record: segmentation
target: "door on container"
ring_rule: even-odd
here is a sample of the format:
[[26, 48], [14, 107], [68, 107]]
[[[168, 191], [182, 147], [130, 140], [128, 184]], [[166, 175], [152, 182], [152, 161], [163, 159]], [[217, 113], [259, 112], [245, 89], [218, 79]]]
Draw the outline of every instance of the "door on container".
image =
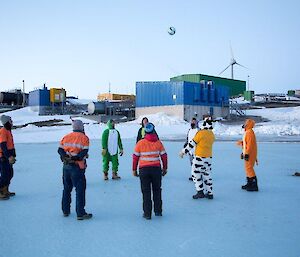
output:
[[213, 117], [214, 113], [214, 108], [212, 107], [210, 107], [210, 111], [209, 112], [211, 117]]

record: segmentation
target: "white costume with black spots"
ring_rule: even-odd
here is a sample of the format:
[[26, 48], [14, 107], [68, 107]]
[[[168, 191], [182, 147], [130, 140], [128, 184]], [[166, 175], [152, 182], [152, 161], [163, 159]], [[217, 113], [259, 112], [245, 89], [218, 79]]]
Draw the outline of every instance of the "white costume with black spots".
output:
[[195, 184], [195, 187], [197, 191], [202, 191], [203, 189], [204, 194], [213, 194], [212, 182], [211, 173], [211, 163], [212, 157], [205, 158], [195, 157], [193, 160], [192, 173], [192, 177]]
[[212, 195], [213, 191], [211, 174], [212, 168], [212, 146], [215, 139], [214, 135], [212, 131], [213, 128], [212, 123], [213, 121], [209, 119], [205, 119], [201, 124], [200, 129], [192, 140], [182, 149], [182, 153], [186, 154], [190, 153], [193, 148], [196, 147], [195, 152], [195, 157], [193, 158], [192, 169], [192, 178], [195, 184], [195, 187], [198, 192], [202, 190], [204, 194]]

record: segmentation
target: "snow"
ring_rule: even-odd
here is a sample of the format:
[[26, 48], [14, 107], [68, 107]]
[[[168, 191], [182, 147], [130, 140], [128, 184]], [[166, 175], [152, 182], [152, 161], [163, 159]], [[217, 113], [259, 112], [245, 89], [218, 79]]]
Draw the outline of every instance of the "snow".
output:
[[16, 144], [18, 156], [11, 188], [18, 195], [7, 201], [1, 201], [0, 206], [1, 219], [0, 224], [0, 257], [65, 257], [78, 256], [83, 257], [100, 256], [129, 257], [202, 256], [213, 257], [217, 256], [228, 257], [234, 256], [245, 257], [287, 256], [298, 257], [300, 250], [299, 240], [300, 228], [299, 220], [300, 206], [300, 178], [291, 176], [295, 171], [299, 171], [299, 161], [296, 157], [300, 150], [300, 143], [259, 143], [259, 164], [256, 168], [260, 192], [247, 192], [240, 189], [240, 185], [245, 181], [243, 162], [239, 159], [240, 149], [232, 142], [216, 142], [214, 146], [213, 171], [214, 200], [205, 199], [193, 200], [192, 196], [195, 192], [193, 183], [188, 180], [190, 169], [188, 158], [180, 159], [178, 153], [182, 146], [182, 142], [163, 141], [169, 156], [169, 172], [163, 179], [163, 217], [154, 217], [149, 221], [142, 219], [142, 201], [139, 180], [131, 175], [131, 156], [135, 142], [132, 138], [123, 141], [125, 154], [120, 160], [121, 181], [102, 181], [100, 144], [98, 140], [91, 140], [90, 156], [86, 173], [87, 179], [87, 203], [86, 210], [93, 213], [93, 219], [86, 221], [76, 221], [74, 192], [71, 217], [63, 217], [60, 209], [62, 188], [62, 166], [57, 153], [58, 143], [32, 144]]
[[[270, 122], [257, 123], [254, 129], [258, 139], [266, 141], [300, 141], [300, 107], [288, 107], [286, 108], [277, 108], [248, 110], [246, 115], [256, 115], [261, 116], [270, 120]], [[64, 135], [72, 130], [71, 125], [63, 126], [37, 127], [34, 125], [29, 125], [25, 127], [17, 129], [13, 131], [15, 142], [20, 143], [37, 143], [58, 142]], [[175, 116], [170, 116], [163, 113], [158, 113], [151, 115], [147, 115], [149, 121], [155, 124], [158, 133], [161, 139], [176, 140], [184, 140], [189, 127], [188, 123]], [[58, 119], [63, 120], [62, 123], [71, 124], [71, 120], [69, 115], [40, 116], [35, 112], [31, 111], [29, 107], [5, 113], [11, 116], [15, 125], [23, 125], [34, 122]], [[229, 124], [217, 122], [214, 125], [214, 132], [217, 138], [221, 140], [235, 140], [242, 137], [244, 132], [240, 124]], [[120, 131], [122, 138], [130, 139], [135, 138], [141, 122], [142, 118], [141, 116], [137, 120], [129, 122], [116, 124], [116, 128]], [[90, 139], [95, 139], [100, 140], [103, 131], [107, 126], [104, 124], [97, 124], [96, 122], [86, 118], [75, 118], [73, 119], [81, 119], [85, 124], [85, 130]]]
[[250, 101], [246, 100], [245, 100], [243, 96], [239, 97], [231, 99], [230, 98], [230, 102], [238, 104], [250, 104]]
[[[122, 137], [126, 156], [120, 157], [120, 174], [123, 180], [103, 182], [102, 178], [100, 137], [106, 126], [87, 119], [81, 118], [85, 123], [85, 130], [91, 141], [90, 155], [87, 172], [87, 211], [91, 211], [94, 215], [93, 219], [88, 221], [77, 221], [74, 209], [75, 200], [73, 195], [72, 215], [67, 218], [63, 217], [60, 208], [62, 187], [61, 174], [62, 166], [57, 153], [58, 141], [73, 129], [70, 125], [62, 126], [40, 127], [31, 124], [13, 131], [18, 156], [11, 188], [18, 195], [9, 201], [1, 201], [0, 208], [1, 217], [0, 224], [0, 257], [57, 256], [90, 256], [190, 256], [237, 256], [246, 257], [285, 256], [298, 257], [300, 250], [298, 239], [300, 231], [299, 216], [299, 178], [290, 175], [299, 170], [299, 161], [295, 156], [300, 152], [300, 143], [300, 107], [289, 108], [263, 109], [247, 111], [247, 115], [260, 115], [272, 121], [257, 124], [255, 131], [258, 138], [259, 164], [256, 168], [260, 191], [252, 193], [240, 190], [240, 186], [244, 181], [243, 163], [239, 158], [241, 149], [235, 146], [235, 142], [217, 141], [214, 146], [213, 173], [215, 199], [210, 201], [206, 199], [193, 200], [194, 188], [193, 183], [188, 180], [190, 169], [188, 159], [180, 160], [178, 156], [190, 124], [176, 117], [160, 113], [146, 116], [155, 124], [157, 133], [163, 141], [169, 156], [169, 173], [163, 179], [163, 218], [154, 217], [151, 221], [142, 220], [142, 203], [139, 180], [131, 176], [131, 156], [142, 117], [134, 121], [115, 125]], [[69, 115], [39, 116], [28, 107], [4, 114], [11, 115], [15, 125], [23, 125], [33, 122], [60, 119], [65, 123], [71, 123]], [[213, 128], [218, 139], [232, 140], [241, 139], [243, 132], [241, 125], [230, 125], [217, 122]], [[288, 143], [263, 143], [263, 141], [291, 141]]]

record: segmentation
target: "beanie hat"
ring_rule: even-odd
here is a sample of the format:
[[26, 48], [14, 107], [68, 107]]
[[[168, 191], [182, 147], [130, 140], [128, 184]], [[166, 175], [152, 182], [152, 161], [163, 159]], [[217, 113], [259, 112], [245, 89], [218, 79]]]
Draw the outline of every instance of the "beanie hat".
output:
[[73, 120], [72, 124], [73, 128], [73, 131], [82, 131], [83, 133], [84, 129], [84, 125], [82, 121], [80, 120]]
[[11, 117], [6, 115], [2, 115], [0, 119], [1, 119], [1, 122], [4, 126], [7, 122], [11, 122]]
[[[212, 130], [213, 128], [213, 121], [211, 117], [207, 117], [205, 118], [203, 119], [205, 120], [198, 122], [200, 123], [199, 126], [200, 130]], [[202, 121], [202, 125], [201, 123]]]
[[154, 125], [151, 123], [147, 123], [145, 127], [145, 133], [149, 134], [152, 133], [153, 133], [154, 129]]

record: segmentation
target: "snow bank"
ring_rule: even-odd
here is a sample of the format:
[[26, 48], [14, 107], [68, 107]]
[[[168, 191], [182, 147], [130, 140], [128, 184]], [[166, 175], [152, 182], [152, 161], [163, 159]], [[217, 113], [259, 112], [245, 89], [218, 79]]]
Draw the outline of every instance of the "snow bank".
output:
[[[148, 115], [146, 115], [147, 119], [148, 117], [149, 122], [153, 123], [156, 126], [161, 126], [161, 125], [165, 126], [174, 125], [178, 125], [187, 124], [187, 122], [183, 120], [176, 116], [172, 116], [168, 115], [163, 112], [159, 112], [159, 113]], [[132, 122], [135, 123], [141, 124], [142, 118], [145, 117], [145, 116], [140, 116], [134, 121]]]
[[[32, 111], [30, 107], [27, 107], [16, 110], [3, 113], [12, 117], [13, 123], [15, 126], [19, 126], [29, 124], [29, 123], [47, 121], [56, 119], [57, 120], [61, 120], [64, 122], [71, 123], [71, 120], [70, 115], [51, 115], [39, 116], [37, 112]], [[85, 123], [94, 123], [94, 122], [88, 119], [80, 118], [75, 118], [81, 120]]]
[[300, 106], [296, 107], [278, 108], [267, 108], [251, 110], [246, 111], [247, 115], [258, 115], [268, 119], [272, 121], [289, 122], [296, 122], [300, 123]]
[[[252, 110], [247, 111], [247, 115], [258, 115], [267, 118], [272, 121], [257, 124], [254, 129], [258, 138], [267, 137], [272, 137], [274, 141], [280, 137], [292, 136], [291, 140], [295, 140], [295, 136], [300, 138], [300, 107], [290, 107], [288, 108], [279, 108]], [[33, 125], [29, 125], [23, 128], [14, 130], [14, 134], [15, 142], [20, 143], [34, 143], [57, 142], [66, 134], [73, 130], [71, 125], [64, 126], [42, 127], [37, 127]], [[161, 139], [178, 140], [184, 140], [189, 127], [188, 123], [175, 116], [170, 116], [163, 113], [158, 113], [151, 115], [147, 115], [149, 121], [155, 124], [158, 133]], [[5, 113], [11, 116], [15, 125], [22, 125], [34, 122], [51, 120], [56, 119], [60, 119], [67, 123], [71, 123], [70, 116], [66, 115], [40, 116], [35, 112], [31, 111], [29, 107]], [[214, 132], [217, 138], [222, 138], [233, 139], [240, 138], [244, 132], [240, 125], [228, 125], [217, 122], [214, 126]], [[139, 117], [137, 120], [129, 122], [117, 124], [116, 128], [120, 131], [122, 138], [135, 138], [143, 117]], [[104, 124], [98, 124], [94, 121], [83, 118], [77, 118], [82, 120], [85, 124], [85, 130], [87, 135], [92, 139], [100, 140], [103, 131], [107, 126]]]

